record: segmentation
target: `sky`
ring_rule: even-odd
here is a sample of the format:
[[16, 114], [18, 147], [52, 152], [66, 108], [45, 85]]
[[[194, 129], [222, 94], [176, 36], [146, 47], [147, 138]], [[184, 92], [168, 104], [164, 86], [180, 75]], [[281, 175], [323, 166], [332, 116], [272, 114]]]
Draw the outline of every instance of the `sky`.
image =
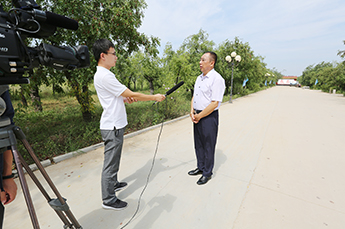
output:
[[208, 39], [213, 41], [217, 46], [226, 40], [233, 41], [236, 36], [244, 43], [248, 43], [256, 56], [262, 56], [269, 69], [274, 68], [286, 76], [301, 76], [303, 72], [308, 66], [323, 62], [339, 62], [344, 61], [336, 54], [341, 50], [345, 50], [345, 0], [241, 0], [237, 1], [223, 0], [145, 0], [148, 6], [145, 10], [145, 15], [142, 25], [139, 30], [149, 36], [154, 36], [160, 38], [161, 45], [159, 49], [161, 56], [167, 42], [171, 43], [175, 51], [180, 47], [186, 38], [197, 33], [202, 29], [209, 35]]

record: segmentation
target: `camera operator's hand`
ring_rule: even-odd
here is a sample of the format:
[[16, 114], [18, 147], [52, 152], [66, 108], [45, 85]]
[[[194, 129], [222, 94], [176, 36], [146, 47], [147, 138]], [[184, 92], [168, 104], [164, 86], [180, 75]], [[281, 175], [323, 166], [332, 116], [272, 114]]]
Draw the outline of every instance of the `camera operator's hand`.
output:
[[15, 183], [13, 178], [9, 178], [11, 179], [4, 179], [3, 182], [3, 187], [5, 191], [3, 192], [1, 192], [1, 202], [5, 205], [10, 203], [15, 199], [17, 192], [17, 187], [16, 183]]
[[163, 101], [166, 97], [164, 95], [160, 94], [155, 94], [154, 97], [155, 95], [155, 99], [158, 103], [159, 102]]
[[10, 150], [6, 150], [3, 154], [3, 174], [2, 185], [4, 190], [1, 194], [1, 201], [4, 205], [7, 204], [11, 203], [15, 198], [17, 193], [17, 186], [15, 182], [14, 181], [13, 177], [7, 177], [5, 180], [5, 177], [11, 175], [12, 173], [12, 168], [13, 158], [12, 151]]

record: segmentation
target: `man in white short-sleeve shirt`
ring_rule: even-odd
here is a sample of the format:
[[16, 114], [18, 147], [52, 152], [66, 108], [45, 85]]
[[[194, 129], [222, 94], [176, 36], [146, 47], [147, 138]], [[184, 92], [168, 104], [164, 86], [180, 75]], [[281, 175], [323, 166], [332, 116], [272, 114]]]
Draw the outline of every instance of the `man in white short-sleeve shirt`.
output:
[[121, 155], [123, 142], [123, 137], [127, 124], [127, 117], [126, 113], [125, 102], [131, 103], [135, 101], [156, 101], [160, 102], [164, 100], [165, 96], [160, 94], [150, 95], [146, 95], [141, 93], [133, 92], [118, 81], [110, 69], [116, 65], [117, 59], [113, 43], [106, 39], [100, 39], [95, 42], [93, 46], [93, 53], [95, 58], [98, 63], [97, 70], [94, 76], [94, 84], [98, 97], [103, 109], [103, 111], [100, 122], [101, 135], [104, 142], [104, 160], [101, 180], [102, 196], [102, 205], [103, 209], [121, 210], [127, 207], [127, 203], [117, 198], [115, 192], [127, 187], [127, 183], [118, 181], [118, 174]]
[[122, 129], [128, 124], [127, 121], [126, 108], [125, 110], [124, 98], [120, 95], [128, 88], [117, 80], [112, 72], [105, 68], [101, 66], [97, 66], [97, 70], [94, 76], [94, 85], [96, 89], [99, 100], [103, 108], [103, 110], [100, 122], [100, 129], [105, 130], [112, 130], [115, 126], [117, 130], [118, 129]]

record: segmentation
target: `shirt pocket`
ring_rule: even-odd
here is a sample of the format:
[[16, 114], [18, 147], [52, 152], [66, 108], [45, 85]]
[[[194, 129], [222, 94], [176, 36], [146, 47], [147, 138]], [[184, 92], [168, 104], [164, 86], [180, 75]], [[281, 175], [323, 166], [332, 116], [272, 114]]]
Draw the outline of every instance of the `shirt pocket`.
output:
[[199, 88], [201, 92], [205, 97], [210, 98], [212, 94], [212, 90], [211, 89], [210, 84], [209, 84], [205, 82], [204, 84], [200, 85], [200, 88]]

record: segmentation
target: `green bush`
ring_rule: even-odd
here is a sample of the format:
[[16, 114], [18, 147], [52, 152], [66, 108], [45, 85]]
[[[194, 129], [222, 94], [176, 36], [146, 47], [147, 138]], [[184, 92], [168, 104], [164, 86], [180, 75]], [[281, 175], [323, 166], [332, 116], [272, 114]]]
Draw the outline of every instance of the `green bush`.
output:
[[[31, 107], [24, 109], [19, 102], [15, 104], [16, 113], [14, 118], [15, 124], [21, 128], [39, 160], [51, 159], [56, 156], [70, 152], [101, 142], [102, 140], [99, 128], [99, 123], [102, 111], [102, 108], [99, 103], [95, 103], [95, 108], [92, 120], [88, 122], [84, 121], [77, 103], [60, 99], [60, 105], [50, 105], [49, 110], [45, 107], [42, 112], [34, 112]], [[174, 95], [173, 97], [168, 97], [167, 100], [160, 103], [154, 104], [154, 102], [138, 102], [130, 104], [126, 104], [127, 118], [129, 123], [126, 129], [126, 133], [133, 132], [160, 123], [164, 120], [169, 120], [180, 116], [189, 113], [190, 101], [186, 99], [184, 95], [178, 96]], [[18, 144], [18, 149], [29, 164], [33, 162], [26, 152], [22, 144]], [[45, 101], [44, 97], [42, 100]]]

